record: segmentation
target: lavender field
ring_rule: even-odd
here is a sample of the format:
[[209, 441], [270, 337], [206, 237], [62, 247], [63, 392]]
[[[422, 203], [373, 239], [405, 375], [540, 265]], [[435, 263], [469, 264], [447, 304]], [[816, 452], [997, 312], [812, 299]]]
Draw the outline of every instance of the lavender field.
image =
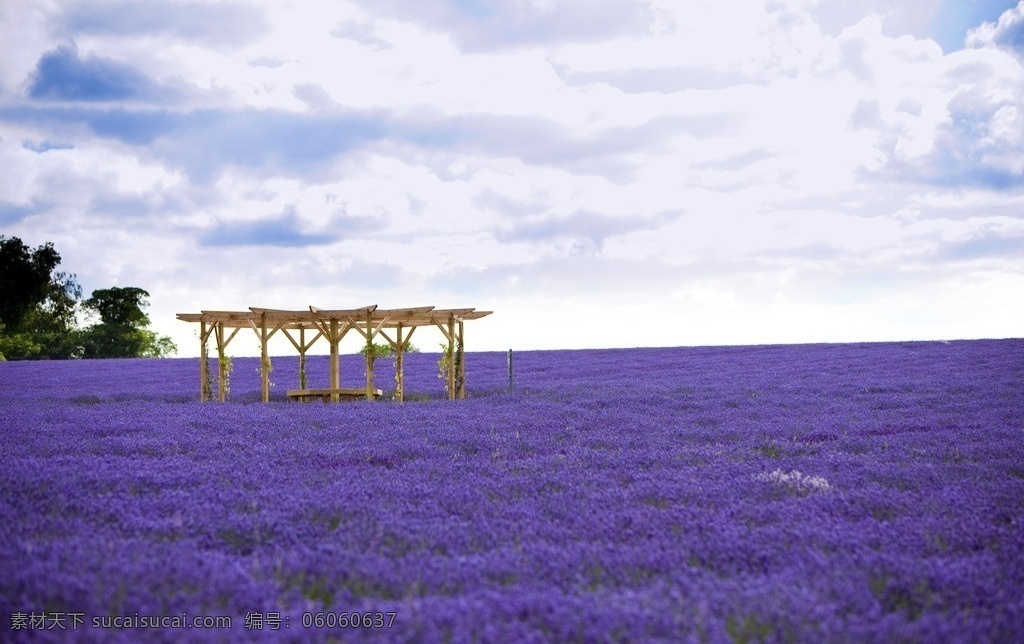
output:
[[[467, 353], [468, 399], [446, 402], [434, 354], [407, 355], [407, 402], [291, 403], [283, 393], [296, 385], [297, 358], [274, 358], [272, 402], [260, 404], [258, 359], [234, 358], [229, 403], [198, 403], [198, 363], [195, 359], [0, 363], [0, 463], [0, 609], [4, 641], [757, 641], [1016, 641], [1024, 631], [1024, 340], [525, 352], [515, 355], [515, 391], [508, 392], [505, 353]], [[230, 616], [230, 628], [191, 628], [169, 621], [147, 628], [160, 615], [170, 620]], [[343, 356], [343, 386], [361, 386], [359, 358]], [[327, 358], [316, 357], [309, 369], [311, 386], [326, 385]], [[389, 359], [377, 364], [377, 387], [394, 389]]]

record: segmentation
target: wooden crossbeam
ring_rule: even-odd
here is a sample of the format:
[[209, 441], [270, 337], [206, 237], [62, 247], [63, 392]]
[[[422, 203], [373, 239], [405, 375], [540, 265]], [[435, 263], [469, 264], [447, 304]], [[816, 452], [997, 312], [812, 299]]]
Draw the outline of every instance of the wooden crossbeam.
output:
[[250, 311], [257, 315], [266, 315], [268, 319], [293, 319], [297, 320], [308, 319], [311, 313], [308, 309], [298, 310], [288, 310], [254, 307], [250, 307]]
[[433, 310], [434, 306], [417, 307], [400, 309], [376, 309], [373, 313], [373, 318], [376, 319], [408, 317], [427, 313]]
[[231, 341], [238, 333], [242, 327], [230, 327], [226, 325], [222, 325], [221, 328], [232, 328], [232, 331], [223, 342], [220, 347], [221, 349], [226, 350], [227, 346]]
[[403, 341], [401, 331], [405, 328], [400, 323], [396, 328], [398, 331], [397, 340], [392, 340], [383, 329], [379, 331], [379, 335], [388, 341], [389, 345], [396, 351], [400, 349], [404, 351], [408, 350], [410, 338], [417, 327], [407, 327], [408, 332]]
[[461, 317], [462, 320], [466, 321], [479, 319], [487, 316], [493, 314], [493, 311], [473, 311], [466, 314], [460, 315], [456, 317]]
[[352, 316], [362, 316], [369, 312], [375, 311], [377, 305], [370, 306], [353, 309], [330, 310], [320, 309], [314, 306], [309, 307], [310, 311], [316, 318], [323, 319], [341, 319]]
[[450, 343], [452, 342], [452, 337], [449, 333], [447, 326], [447, 320], [442, 320], [430, 320], [441, 332], [444, 336], [446, 340]]

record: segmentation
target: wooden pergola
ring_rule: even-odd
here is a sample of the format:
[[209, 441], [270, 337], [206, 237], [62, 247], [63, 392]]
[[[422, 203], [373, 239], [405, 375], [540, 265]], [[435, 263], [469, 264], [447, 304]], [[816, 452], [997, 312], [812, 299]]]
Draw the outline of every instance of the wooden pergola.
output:
[[[250, 307], [249, 311], [209, 311], [176, 314], [179, 320], [200, 324], [200, 399], [204, 402], [211, 397], [208, 343], [211, 336], [215, 339], [218, 355], [218, 400], [225, 402], [228, 362], [224, 359], [227, 346], [242, 328], [254, 330], [261, 343], [261, 362], [262, 402], [269, 402], [270, 370], [268, 340], [279, 331], [287, 338], [299, 353], [299, 390], [289, 391], [289, 396], [300, 397], [304, 394], [322, 395], [336, 403], [348, 390], [340, 389], [340, 367], [339, 344], [350, 331], [355, 330], [366, 340], [366, 397], [371, 400], [379, 394], [373, 383], [373, 341], [378, 336], [384, 338], [396, 353], [396, 399], [403, 401], [403, 355], [415, 330], [422, 326], [433, 326], [439, 329], [447, 341], [450, 366], [447, 372], [448, 399], [465, 398], [464, 322], [490, 315], [492, 311], [477, 311], [473, 308], [437, 309], [431, 306], [400, 309], [380, 309], [373, 305], [354, 309], [326, 310], [311, 306], [306, 310], [286, 310]], [[306, 388], [306, 353], [320, 337], [326, 339], [330, 347], [330, 389], [311, 390]]]

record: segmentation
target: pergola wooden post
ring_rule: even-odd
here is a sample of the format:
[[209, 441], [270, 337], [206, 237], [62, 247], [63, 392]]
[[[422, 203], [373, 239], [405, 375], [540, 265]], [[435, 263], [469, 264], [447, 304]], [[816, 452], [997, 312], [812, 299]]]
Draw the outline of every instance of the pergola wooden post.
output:
[[402, 323], [398, 323], [396, 330], [396, 342], [394, 344], [396, 355], [395, 361], [396, 397], [399, 402], [404, 402], [404, 368], [403, 357], [404, 353], [403, 338], [403, 330]]
[[206, 402], [208, 392], [210, 389], [209, 384], [210, 372], [208, 350], [208, 340], [212, 328], [209, 329], [205, 319], [200, 321], [200, 402]]
[[224, 327], [223, 323], [219, 322], [214, 324], [215, 332], [215, 339], [217, 347], [218, 385], [218, 391], [217, 398], [219, 402], [225, 402], [226, 398], [226, 385], [225, 381], [227, 373], [225, 357]]
[[262, 402], [269, 402], [269, 374], [270, 362], [268, 350], [268, 344], [269, 336], [267, 330], [267, 316], [265, 311], [260, 315], [260, 324], [259, 333], [261, 345], [261, 363], [260, 367], [261, 375], [261, 398]]
[[395, 351], [396, 389], [395, 398], [400, 402], [404, 402], [404, 353], [409, 344], [412, 335], [418, 327], [414, 326], [409, 327], [408, 335], [403, 338], [404, 323], [399, 321], [396, 325], [396, 340], [392, 340], [383, 329], [379, 330], [380, 335], [386, 339]]
[[457, 341], [456, 345], [457, 357], [455, 361], [457, 398], [461, 399], [465, 399], [465, 363], [463, 346], [464, 322], [460, 319], [457, 324]]
[[448, 317], [448, 321], [447, 325], [449, 342], [448, 353], [449, 359], [447, 379], [448, 385], [448, 398], [453, 401], [456, 397], [456, 354], [456, 344], [454, 315], [450, 313]]
[[395, 389], [394, 394], [400, 403], [406, 401], [406, 359], [403, 358], [406, 354], [406, 345], [409, 344], [409, 338], [413, 338], [413, 332], [416, 331], [416, 326], [409, 330], [409, 337], [402, 339], [401, 334], [401, 322], [395, 330], [395, 336], [397, 340], [394, 347], [394, 385]]
[[[338, 320], [332, 318], [329, 322], [330, 361], [329, 365], [330, 381], [330, 389], [336, 389], [340, 388], [340, 365], [339, 346], [340, 340], [339, 333]], [[337, 395], [332, 394], [332, 402], [338, 402]]]
[[371, 311], [367, 311], [366, 316], [366, 329], [364, 334], [366, 339], [365, 352], [366, 395], [368, 400], [374, 400], [374, 363], [375, 359], [373, 341], [374, 334], [373, 325], [373, 315]]
[[306, 362], [306, 353], [307, 347], [305, 343], [305, 327], [299, 327], [299, 341], [298, 345], [299, 355], [299, 389], [306, 389], [306, 372], [305, 368]]
[[446, 319], [439, 320], [435, 318], [431, 321], [439, 328], [448, 342], [445, 358], [447, 362], [446, 377], [446, 387], [449, 399], [452, 400], [456, 399], [456, 372], [457, 366], [455, 312], [449, 311]]

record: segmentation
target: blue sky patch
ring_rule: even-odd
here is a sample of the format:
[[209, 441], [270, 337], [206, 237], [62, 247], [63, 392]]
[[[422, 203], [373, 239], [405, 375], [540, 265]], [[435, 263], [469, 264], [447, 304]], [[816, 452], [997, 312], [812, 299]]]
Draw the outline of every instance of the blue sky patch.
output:
[[336, 236], [301, 233], [301, 226], [294, 212], [289, 212], [277, 218], [254, 221], [220, 223], [210, 231], [201, 236], [200, 241], [204, 246], [255, 246], [300, 247], [329, 244], [336, 240]]
[[962, 49], [968, 31], [979, 26], [984, 22], [996, 23], [1002, 14], [1018, 4], [1017, 0], [943, 0], [937, 16], [933, 21], [930, 34], [940, 45], [944, 52], [948, 53]]
[[43, 140], [39, 142], [29, 141], [25, 141], [21, 144], [23, 148], [41, 154], [51, 150], [73, 149], [75, 145], [68, 143], [58, 143], [47, 140]]
[[942, 254], [945, 258], [955, 260], [972, 260], [1002, 257], [1024, 257], [1024, 236], [1001, 236], [997, 234], [988, 235], [949, 245]]
[[40, 59], [29, 85], [28, 93], [31, 98], [41, 100], [92, 101], [109, 101], [152, 98], [159, 93], [157, 87], [143, 74], [129, 65], [95, 56], [80, 58], [75, 45], [64, 45], [53, 51], [44, 54]]
[[46, 208], [44, 205], [34, 202], [27, 204], [17, 204], [8, 202], [0, 199], [0, 224], [5, 225], [16, 224]]
[[152, 0], [109, 0], [104, 2], [82, 1], [70, 3], [60, 22], [61, 30], [69, 35], [84, 34], [121, 36], [147, 34], [165, 34], [191, 41], [205, 42], [217, 46], [246, 43], [268, 29], [266, 19], [260, 10], [243, 2], [211, 2]]

